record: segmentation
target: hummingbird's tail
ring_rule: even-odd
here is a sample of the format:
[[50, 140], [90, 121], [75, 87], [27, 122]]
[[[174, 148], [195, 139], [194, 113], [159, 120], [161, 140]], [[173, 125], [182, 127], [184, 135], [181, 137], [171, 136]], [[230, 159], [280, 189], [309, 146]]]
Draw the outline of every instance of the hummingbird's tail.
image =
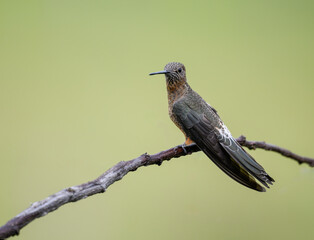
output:
[[272, 182], [275, 182], [275, 180], [267, 174], [263, 167], [255, 161], [253, 157], [248, 154], [239, 144], [232, 136], [226, 138], [222, 136], [219, 139], [221, 145], [232, 158], [237, 162], [247, 171], [253, 176], [257, 179], [265, 186], [269, 188], [268, 184], [272, 185]]
[[260, 192], [266, 192], [265, 188], [256, 182], [255, 178], [250, 175], [245, 169], [226, 153], [224, 154], [220, 153], [219, 156], [213, 154], [213, 152], [203, 144], [199, 144], [201, 145], [198, 145], [203, 152], [223, 171], [229, 176], [236, 181], [241, 184], [247, 187]]

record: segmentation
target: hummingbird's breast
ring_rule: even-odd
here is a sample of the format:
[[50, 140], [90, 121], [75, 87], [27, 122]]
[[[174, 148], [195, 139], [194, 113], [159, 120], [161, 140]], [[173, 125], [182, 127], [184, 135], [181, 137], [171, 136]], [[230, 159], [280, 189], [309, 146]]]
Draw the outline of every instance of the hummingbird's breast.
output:
[[170, 118], [180, 130], [184, 133], [182, 127], [179, 123], [177, 117], [173, 112], [173, 107], [175, 103], [188, 95], [189, 90], [191, 90], [191, 89], [187, 83], [185, 82], [181, 84], [176, 84], [176, 86], [171, 85], [167, 85], [168, 99], [168, 113]]
[[186, 135], [180, 123], [180, 117], [173, 110], [174, 105], [179, 101], [184, 102], [187, 108], [184, 112], [192, 111], [198, 114], [202, 115], [208, 119], [214, 128], [218, 127], [223, 124], [215, 109], [210, 106], [199, 94], [192, 90], [190, 86], [186, 83], [184, 86], [180, 86], [171, 92], [168, 88], [168, 109], [169, 115], [171, 119], [180, 130]]

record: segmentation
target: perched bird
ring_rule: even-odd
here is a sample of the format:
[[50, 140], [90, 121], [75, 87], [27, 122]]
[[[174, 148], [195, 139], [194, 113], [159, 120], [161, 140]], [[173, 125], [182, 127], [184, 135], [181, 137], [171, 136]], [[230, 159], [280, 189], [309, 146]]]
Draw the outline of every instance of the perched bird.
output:
[[268, 184], [272, 184], [275, 180], [267, 174], [262, 166], [255, 161], [239, 144], [232, 136], [226, 125], [222, 121], [214, 108], [204, 101], [202, 97], [197, 92], [193, 91], [187, 82], [186, 75], [186, 70], [183, 64], [176, 62], [170, 62], [165, 67], [163, 71], [150, 73], [150, 75], [165, 74], [168, 96], [168, 107], [170, 118], [183, 133], [186, 139], [184, 145], [188, 145], [194, 143], [223, 171], [233, 179], [246, 187], [262, 192], [266, 189], [256, 182], [255, 178], [261, 182], [265, 187], [269, 188]]

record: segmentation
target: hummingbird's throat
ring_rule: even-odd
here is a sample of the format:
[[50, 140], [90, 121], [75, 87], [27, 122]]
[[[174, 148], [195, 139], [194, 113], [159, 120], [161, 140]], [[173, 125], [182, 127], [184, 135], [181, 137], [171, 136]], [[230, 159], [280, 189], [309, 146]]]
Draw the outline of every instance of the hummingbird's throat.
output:
[[170, 77], [172, 76], [167, 76], [166, 78], [166, 82], [168, 91], [172, 91], [170, 92], [176, 91], [180, 91], [184, 89], [187, 84], [186, 80], [179, 79], [175, 78]]
[[179, 81], [167, 80], [167, 84], [168, 100], [169, 104], [173, 103], [181, 97], [186, 93], [189, 87], [189, 86], [186, 81]]

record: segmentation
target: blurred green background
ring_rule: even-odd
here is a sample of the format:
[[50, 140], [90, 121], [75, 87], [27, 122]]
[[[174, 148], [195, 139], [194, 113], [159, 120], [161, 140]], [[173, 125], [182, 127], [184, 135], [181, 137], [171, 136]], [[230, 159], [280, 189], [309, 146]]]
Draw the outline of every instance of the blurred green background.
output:
[[[249, 140], [263, 140], [289, 149], [304, 156], [314, 156], [313, 142], [314, 138], [314, 5], [313, 1], [217, 1], [63, 1], [31, 1], [1, 0], [0, 5], [0, 131], [0, 226], [31, 204], [67, 187], [92, 180], [119, 161], [132, 159], [146, 152], [153, 154], [182, 143], [185, 138], [168, 118], [165, 81], [163, 76], [148, 77], [149, 72], [162, 70], [165, 64], [171, 61], [179, 61], [185, 64], [190, 85], [216, 109], [235, 137], [244, 134]], [[250, 152], [277, 182], [267, 193], [259, 193], [248, 189], [231, 180], [201, 153], [163, 163], [162, 167], [154, 166], [140, 169], [111, 186], [106, 192], [75, 203], [66, 205], [54, 212], [33, 222], [22, 230], [18, 239], [254, 239], [313, 239], [314, 169], [270, 152], [259, 150]]]

